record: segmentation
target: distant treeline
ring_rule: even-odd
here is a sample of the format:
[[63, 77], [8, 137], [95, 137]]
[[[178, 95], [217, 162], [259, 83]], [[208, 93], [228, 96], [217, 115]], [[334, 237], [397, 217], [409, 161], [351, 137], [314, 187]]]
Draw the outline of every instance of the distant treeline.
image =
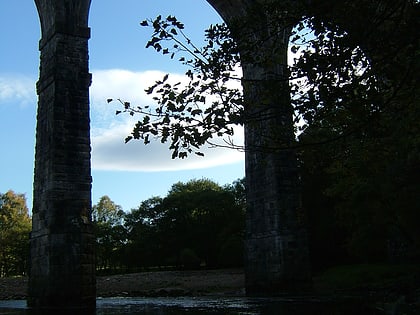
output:
[[239, 180], [230, 185], [220, 186], [207, 178], [184, 183], [178, 182], [172, 186], [166, 197], [152, 197], [142, 202], [138, 208], [126, 213], [107, 196], [103, 196], [93, 208], [93, 218], [96, 230], [97, 240], [97, 267], [99, 271], [114, 270], [137, 270], [153, 268], [205, 268], [235, 267], [243, 265], [243, 245], [245, 214], [245, 191], [243, 181]]
[[[353, 151], [342, 152], [338, 146], [326, 145], [299, 151], [299, 160], [301, 167], [303, 206], [308, 229], [312, 265], [315, 272], [337, 265], [357, 263], [389, 262], [394, 263], [420, 263], [420, 230], [417, 225], [420, 220], [419, 201], [417, 191], [416, 165], [409, 162], [398, 164], [396, 159], [392, 164], [385, 155], [379, 156], [369, 147], [355, 147]], [[97, 269], [99, 273], [126, 272], [159, 269], [185, 269], [241, 267], [243, 263], [246, 203], [244, 179], [240, 179], [228, 185], [221, 186], [209, 179], [194, 179], [185, 183], [179, 182], [174, 184], [165, 197], [152, 197], [142, 202], [138, 208], [126, 212], [107, 196], [103, 196], [93, 208], [92, 217], [97, 239]], [[0, 276], [24, 275], [27, 271], [31, 222], [24, 195], [9, 191], [0, 195]]]

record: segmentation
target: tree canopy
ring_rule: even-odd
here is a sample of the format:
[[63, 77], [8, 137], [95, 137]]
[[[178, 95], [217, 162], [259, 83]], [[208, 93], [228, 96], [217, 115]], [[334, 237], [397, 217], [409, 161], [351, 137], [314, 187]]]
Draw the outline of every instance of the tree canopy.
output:
[[[384, 0], [375, 2], [361, 0], [356, 1], [312, 1], [308, 4], [285, 1], [268, 1], [265, 7], [260, 4], [258, 10], [250, 10], [250, 15], [229, 24], [211, 25], [205, 33], [207, 45], [200, 47], [195, 46], [185, 33], [184, 25], [171, 15], [165, 19], [160, 16], [153, 20], [145, 20], [141, 24], [152, 28], [152, 37], [146, 46], [172, 58], [176, 58], [187, 67], [186, 75], [189, 80], [188, 84], [171, 83], [168, 74], [145, 91], [153, 95], [157, 105], [150, 104], [137, 106], [121, 101], [124, 106], [122, 112], [141, 115], [140, 119], [126, 140], [141, 139], [148, 144], [153, 137], [168, 143], [174, 157], [184, 158], [191, 153], [201, 154], [200, 147], [207, 143], [214, 144], [216, 136], [226, 136], [227, 146], [236, 147], [230, 140], [235, 126], [258, 119], [243, 110], [246, 105], [240, 85], [231, 83], [242, 79], [236, 71], [243, 63], [262, 65], [266, 68], [278, 64], [285, 66], [279, 37], [282, 32], [289, 32], [291, 50], [296, 53], [294, 65], [289, 66], [289, 77], [270, 77], [269, 80], [289, 80], [290, 84], [295, 118], [301, 132], [310, 126], [322, 123], [322, 129], [333, 129], [336, 134], [324, 134], [324, 138], [316, 142], [334, 141], [370, 127], [378, 112], [388, 109], [400, 97], [405, 97], [407, 102], [412, 103], [418, 55], [418, 2], [409, 0], [393, 1]], [[261, 23], [261, 16], [265, 17], [264, 22], [269, 33], [256, 41], [251, 34]], [[269, 44], [270, 56], [262, 56], [254, 51]], [[279, 149], [291, 143], [278, 143]]]
[[109, 196], [106, 195], [101, 197], [98, 203], [92, 207], [92, 217], [95, 230], [97, 247], [96, 252], [97, 265], [99, 269], [107, 269], [115, 265], [118, 260], [118, 256], [121, 255], [120, 249], [126, 240], [126, 233], [122, 226], [124, 217], [124, 213], [121, 207], [112, 201]]
[[31, 220], [28, 213], [28, 209], [26, 203], [26, 198], [24, 194], [17, 194], [11, 190], [3, 194], [0, 193], [0, 276], [22, 275], [26, 273], [27, 263], [29, 248], [29, 233], [31, 230]]
[[[242, 265], [242, 238], [244, 226], [244, 200], [239, 199], [240, 194], [236, 188], [241, 185], [222, 187], [207, 178], [198, 180], [192, 180], [186, 183], [178, 182], [173, 185], [164, 199], [155, 197], [142, 203], [139, 208], [128, 214], [126, 224], [130, 232], [133, 247], [146, 249], [142, 252], [146, 259], [142, 263], [155, 263], [197, 268], [202, 262], [208, 267], [235, 265]], [[226, 251], [229, 245], [234, 252]]]
[[[231, 185], [221, 186], [209, 179], [201, 179], [175, 183], [164, 198], [158, 197], [152, 197], [142, 202], [138, 207], [123, 215], [117, 224], [104, 226], [97, 221], [98, 266], [100, 270], [108, 270], [117, 267], [123, 267], [133, 270], [158, 267], [171, 268], [198, 268], [203, 265], [208, 268], [241, 266], [243, 262], [243, 244], [245, 203], [243, 191], [243, 181], [236, 181]], [[95, 212], [101, 204], [116, 205], [105, 195], [94, 207]]]
[[[364, 260], [404, 257], [409, 260], [419, 256], [419, 234], [414, 222], [418, 222], [419, 208], [415, 176], [418, 172], [419, 150], [419, 32], [419, 2], [414, 0], [346, 1], [317, 0], [300, 2], [292, 7], [289, 1], [273, 1], [251, 11], [249, 15], [223, 25], [211, 25], [205, 33], [206, 43], [205, 47], [197, 47], [189, 40], [183, 24], [172, 16], [147, 20], [140, 24], [152, 28], [152, 37], [147, 46], [186, 65], [188, 84], [172, 83], [167, 75], [146, 91], [153, 95], [157, 105], [136, 106], [124, 101], [122, 112], [139, 115], [140, 119], [126, 140], [141, 139], [146, 143], [155, 138], [169, 145], [173, 158], [183, 158], [192, 153], [201, 154], [200, 147], [207, 143], [213, 144], [216, 136], [226, 136], [225, 146], [238, 147], [230, 141], [235, 125], [252, 124], [252, 120], [272, 118], [253, 115], [244, 109], [248, 106], [259, 106], [264, 103], [264, 98], [260, 100], [261, 104], [247, 104], [240, 86], [231, 83], [241, 79], [236, 70], [240, 65], [255, 64], [264, 69], [279, 66], [286, 67], [281, 39], [286, 32], [290, 37], [290, 50], [296, 54], [294, 64], [288, 66], [287, 77], [267, 72], [265, 78], [274, 81], [288, 80], [294, 114], [296, 142], [267, 141], [265, 150], [281, 150], [292, 147], [298, 150], [307, 210], [312, 218], [324, 218], [336, 227], [333, 232], [342, 234], [340, 239], [349, 255]], [[256, 40], [251, 33], [263, 25], [266, 31]], [[260, 46], [271, 52], [268, 56], [255, 53]], [[273, 132], [273, 139], [282, 132], [280, 123]], [[275, 83], [267, 92], [267, 97], [273, 98]]]

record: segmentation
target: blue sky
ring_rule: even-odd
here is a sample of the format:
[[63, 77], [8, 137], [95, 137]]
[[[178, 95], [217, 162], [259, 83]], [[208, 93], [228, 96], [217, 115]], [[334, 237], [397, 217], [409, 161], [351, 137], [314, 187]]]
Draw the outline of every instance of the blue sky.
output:
[[[244, 177], [244, 154], [233, 150], [225, 149], [205, 149], [206, 158], [195, 157], [185, 160], [171, 160], [167, 145], [155, 143], [146, 146], [139, 142], [123, 143], [134, 121], [128, 116], [114, 116], [117, 104], [107, 104], [106, 98], [121, 98], [136, 104], [150, 103], [150, 99], [144, 94], [144, 89], [168, 72], [176, 79], [184, 73], [184, 68], [175, 61], [144, 48], [150, 36], [150, 30], [139, 25], [140, 21], [160, 15], [174, 15], [186, 25], [186, 31], [194, 41], [201, 42], [204, 30], [209, 24], [221, 22], [220, 16], [203, 0], [93, 0], [90, 13], [91, 38], [90, 43], [90, 71], [93, 75], [91, 95], [92, 174], [93, 178], [92, 199], [94, 205], [102, 195], [107, 195], [126, 211], [138, 206], [140, 202], [154, 196], [164, 196], [174, 182], [200, 178], [210, 178], [222, 185]], [[29, 0], [0, 0], [0, 37], [1, 42], [0, 57], [0, 193], [10, 189], [26, 195], [31, 209], [33, 176], [37, 96], [34, 88], [38, 75], [39, 59], [38, 42], [40, 38], [40, 28], [34, 2]], [[240, 130], [237, 135], [240, 142], [242, 135]]]

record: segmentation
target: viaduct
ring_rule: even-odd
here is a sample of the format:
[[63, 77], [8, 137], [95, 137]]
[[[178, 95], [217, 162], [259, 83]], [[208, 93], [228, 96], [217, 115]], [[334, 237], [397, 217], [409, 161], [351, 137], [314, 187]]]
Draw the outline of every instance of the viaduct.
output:
[[[35, 0], [40, 19], [42, 34], [39, 47], [41, 54], [39, 80], [37, 84], [38, 102], [33, 211], [33, 227], [30, 243], [30, 269], [28, 306], [35, 309], [95, 309], [96, 295], [94, 237], [91, 219], [91, 187], [89, 97], [89, 87], [91, 83], [88, 60], [88, 42], [90, 35], [88, 19], [91, 0]], [[286, 126], [280, 135], [284, 141], [292, 141], [293, 134], [290, 98], [287, 80], [271, 80], [272, 75], [287, 77], [286, 69], [288, 33], [282, 32], [277, 39], [282, 44], [281, 60], [268, 68], [261, 65], [243, 62], [244, 92], [251, 113], [269, 113], [270, 118], [245, 125], [247, 203], [245, 250], [245, 274], [247, 295], [273, 295], [308, 286], [310, 278], [307, 238], [301, 218], [301, 208], [296, 158], [292, 150], [270, 151], [252, 149], [266, 145], [274, 126]], [[246, 15], [249, 9], [266, 0], [207, 0], [227, 23]], [[256, 40], [269, 30], [264, 14], [258, 20], [260, 31], [252, 31]], [[269, 55], [269, 51], [259, 46], [254, 48], [256, 54]], [[267, 97], [268, 89], [271, 96], [261, 109], [260, 100]]]

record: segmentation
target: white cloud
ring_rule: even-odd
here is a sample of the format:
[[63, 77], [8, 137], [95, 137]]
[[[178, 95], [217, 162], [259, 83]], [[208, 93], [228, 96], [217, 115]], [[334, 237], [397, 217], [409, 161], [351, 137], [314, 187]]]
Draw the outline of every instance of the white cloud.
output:
[[0, 103], [9, 103], [18, 104], [21, 106], [25, 106], [29, 104], [35, 104], [36, 100], [35, 80], [29, 77], [21, 75], [0, 75]]
[[[182, 170], [204, 168], [232, 163], [243, 160], [244, 154], [235, 150], [218, 148], [214, 149], [203, 148], [206, 157], [192, 156], [183, 160], [171, 160], [171, 153], [168, 149], [169, 144], [162, 144], [158, 141], [145, 145], [140, 141], [132, 141], [128, 144], [124, 144], [125, 137], [130, 134], [137, 117], [126, 115], [115, 116], [115, 110], [122, 107], [116, 102], [108, 104], [106, 100], [110, 98], [119, 98], [137, 105], [153, 104], [152, 98], [143, 91], [166, 74], [164, 72], [156, 71], [135, 72], [124, 70], [113, 69], [109, 70], [93, 71], [93, 80], [90, 92], [91, 98], [91, 108], [92, 168], [99, 170], [152, 171]], [[19, 74], [11, 75], [0, 75], [0, 105], [8, 103], [23, 106], [30, 104], [36, 105], [37, 98], [34, 79]], [[185, 76], [178, 74], [170, 74], [169, 82], [186, 82]], [[235, 135], [235, 143], [243, 144], [243, 131], [240, 127]]]
[[[180, 170], [205, 168], [237, 162], [244, 159], [244, 154], [233, 149], [211, 148], [203, 148], [204, 157], [192, 155], [186, 159], [171, 160], [171, 153], [168, 149], [169, 144], [162, 144], [158, 141], [145, 145], [140, 141], [133, 140], [126, 144], [124, 142], [125, 137], [129, 135], [137, 118], [126, 115], [115, 116], [115, 109], [121, 109], [118, 103], [106, 103], [107, 98], [119, 98], [137, 105], [152, 104], [151, 97], [144, 92], [145, 89], [164, 76], [164, 72], [156, 71], [134, 72], [126, 70], [114, 69], [107, 70], [93, 71], [93, 80], [91, 92], [92, 140], [92, 167], [97, 170], [154, 171]], [[169, 79], [173, 83], [186, 81], [185, 76], [177, 74], [170, 74]], [[239, 127], [234, 139], [240, 146], [243, 142], [243, 129]]]
[[[151, 101], [151, 98], [147, 96], [144, 90], [154, 83], [156, 80], [160, 80], [167, 73], [160, 71], [152, 71], [136, 72], [120, 69], [111, 69], [107, 70], [101, 70], [93, 71], [93, 80], [91, 90], [91, 98], [94, 103], [97, 101], [101, 102], [106, 100], [108, 98], [124, 98], [133, 102], [140, 102]], [[175, 80], [185, 80], [183, 75], [175, 74], [171, 74], [171, 77]]]
[[156, 140], [145, 146], [141, 141], [135, 141], [133, 140], [126, 144], [124, 142], [125, 137], [130, 133], [132, 126], [131, 122], [126, 124], [116, 125], [112, 128], [104, 131], [102, 133], [92, 137], [92, 165], [94, 169], [99, 170], [141, 171], [168, 171], [205, 168], [233, 163], [243, 160], [243, 153], [231, 149], [211, 148], [204, 148], [205, 157], [200, 157], [192, 155], [186, 159], [182, 159], [171, 160], [171, 153], [168, 149], [168, 144], [162, 144]]
[[116, 102], [108, 104], [107, 101], [108, 98], [116, 99], [120, 98], [124, 101], [129, 101], [134, 104], [144, 104], [152, 101], [147, 96], [144, 90], [156, 80], [162, 77], [164, 74], [157, 71], [135, 72], [118, 69], [112, 69], [108, 70], [103, 70], [93, 71], [92, 85], [90, 90], [91, 106], [91, 117], [93, 127], [98, 126], [103, 126], [108, 127], [109, 123], [120, 121], [115, 115], [115, 111], [121, 108], [120, 104]]

